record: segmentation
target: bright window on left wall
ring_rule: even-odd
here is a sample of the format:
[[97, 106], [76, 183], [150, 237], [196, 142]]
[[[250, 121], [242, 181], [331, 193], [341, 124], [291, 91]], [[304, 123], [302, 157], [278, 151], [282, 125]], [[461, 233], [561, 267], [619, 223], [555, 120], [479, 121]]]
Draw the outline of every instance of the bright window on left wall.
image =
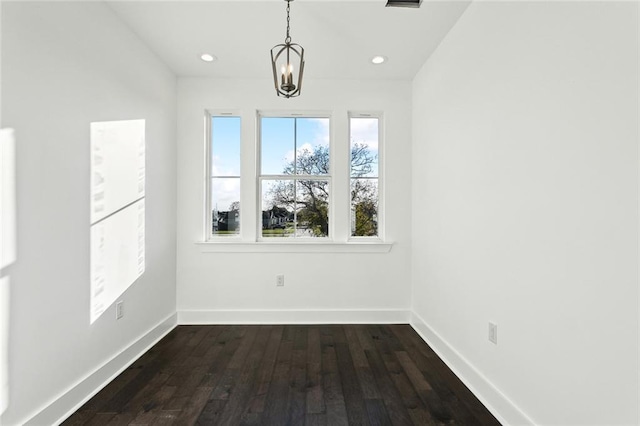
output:
[[91, 156], [90, 233], [90, 275], [91, 291], [90, 322], [97, 320], [113, 302], [114, 303], [145, 271], [145, 120], [127, 120], [125, 121], [97, 122], [91, 123], [90, 132]]

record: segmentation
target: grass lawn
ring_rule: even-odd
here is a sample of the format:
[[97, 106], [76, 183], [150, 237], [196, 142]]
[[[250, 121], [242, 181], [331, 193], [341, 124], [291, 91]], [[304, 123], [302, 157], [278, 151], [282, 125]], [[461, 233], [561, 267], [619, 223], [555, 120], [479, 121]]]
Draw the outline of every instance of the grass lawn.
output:
[[239, 235], [239, 231], [218, 231], [213, 234], [215, 235]]
[[293, 234], [294, 231], [293, 228], [288, 228], [286, 229], [263, 229], [262, 232], [262, 236], [265, 237], [287, 237]]

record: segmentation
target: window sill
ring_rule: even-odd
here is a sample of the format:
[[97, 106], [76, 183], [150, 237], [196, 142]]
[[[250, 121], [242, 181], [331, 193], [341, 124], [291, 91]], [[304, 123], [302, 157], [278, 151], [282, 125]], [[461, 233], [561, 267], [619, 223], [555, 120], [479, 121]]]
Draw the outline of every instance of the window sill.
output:
[[199, 246], [202, 253], [388, 253], [391, 249], [394, 243], [387, 243], [379, 241], [368, 241], [346, 242], [337, 243], [335, 242], [269, 242], [263, 241], [259, 242], [219, 241], [206, 241], [195, 243]]

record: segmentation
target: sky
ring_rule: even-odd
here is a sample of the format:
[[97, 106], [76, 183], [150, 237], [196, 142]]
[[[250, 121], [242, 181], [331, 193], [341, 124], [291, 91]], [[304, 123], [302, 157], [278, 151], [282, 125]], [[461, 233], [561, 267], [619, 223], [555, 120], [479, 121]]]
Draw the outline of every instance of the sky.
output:
[[[300, 153], [305, 150], [312, 151], [318, 146], [330, 146], [330, 118], [291, 117], [261, 117], [262, 146], [260, 166], [262, 175], [281, 175], [286, 165], [293, 161], [295, 152]], [[231, 203], [240, 199], [240, 162], [241, 130], [240, 116], [212, 117], [211, 173], [218, 178], [212, 178], [212, 207], [225, 212]], [[378, 152], [378, 118], [351, 118], [350, 139], [352, 144], [356, 142], [368, 145], [371, 154], [377, 156]], [[376, 176], [378, 168], [376, 162], [372, 175]]]
[[330, 136], [330, 118], [324, 118], [262, 117], [261, 122], [262, 143], [261, 156], [261, 175], [281, 174], [286, 165], [293, 161], [295, 151], [299, 154], [306, 150], [312, 153], [316, 146], [329, 146]]

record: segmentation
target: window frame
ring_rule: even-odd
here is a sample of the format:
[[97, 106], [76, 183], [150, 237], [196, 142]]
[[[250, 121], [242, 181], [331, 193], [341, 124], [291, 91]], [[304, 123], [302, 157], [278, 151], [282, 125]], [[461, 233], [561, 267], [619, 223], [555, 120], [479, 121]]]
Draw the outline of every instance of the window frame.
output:
[[[288, 110], [249, 108], [205, 108], [203, 115], [203, 145], [204, 158], [201, 164], [204, 187], [200, 204], [204, 216], [201, 220], [203, 238], [195, 242], [201, 253], [389, 253], [395, 243], [386, 239], [384, 196], [384, 146], [384, 115], [382, 111], [340, 109], [308, 110]], [[329, 118], [330, 156], [329, 174], [330, 178], [330, 193], [328, 218], [330, 223], [329, 236], [320, 238], [260, 238], [262, 233], [261, 202], [261, 187], [259, 178], [261, 169], [260, 116], [271, 117], [288, 117]], [[240, 199], [241, 203], [240, 222], [240, 233], [235, 235], [216, 236], [212, 234], [212, 218], [210, 213], [212, 200], [211, 187], [211, 118], [217, 116], [235, 116], [241, 119], [241, 132]], [[350, 189], [351, 117], [378, 118], [379, 145], [378, 154], [379, 204], [378, 237], [351, 237], [350, 216]]]
[[[256, 232], [255, 239], [257, 243], [276, 244], [312, 244], [333, 243], [335, 234], [334, 205], [335, 196], [333, 192], [334, 184], [333, 180], [335, 147], [333, 131], [334, 127], [333, 120], [333, 115], [331, 111], [290, 111], [256, 110], [256, 126], [255, 149], [256, 166], [255, 170]], [[272, 175], [262, 175], [262, 118], [316, 118], [329, 120], [329, 164], [328, 175], [312, 175], [300, 174], [288, 175], [284, 174]], [[262, 189], [264, 180], [292, 180], [296, 183], [301, 180], [320, 180], [328, 182], [329, 188], [328, 210], [327, 215], [329, 226], [327, 237], [296, 237], [278, 238], [262, 236]], [[294, 152], [298, 147], [294, 144]]]
[[[236, 110], [225, 110], [207, 109], [204, 116], [205, 162], [205, 180], [204, 189], [205, 193], [204, 202], [205, 206], [204, 231], [204, 241], [209, 242], [238, 242], [242, 241], [243, 224], [243, 216], [242, 203], [240, 206], [240, 231], [236, 234], [223, 236], [213, 234], [212, 203], [212, 178], [238, 178], [240, 186], [240, 200], [242, 197], [243, 188], [242, 181], [243, 169], [242, 165], [243, 125], [242, 123], [243, 119], [242, 114]], [[213, 176], [212, 171], [212, 119], [215, 117], [238, 117], [240, 120], [240, 173], [238, 176]]]
[[[359, 243], [368, 242], [385, 242], [385, 228], [384, 181], [384, 145], [384, 114], [382, 111], [350, 110], [347, 114], [347, 156], [348, 160], [347, 183], [348, 190], [346, 195], [347, 199], [347, 213], [348, 217], [347, 242]], [[351, 171], [351, 122], [352, 118], [376, 118], [378, 121], [378, 170], [377, 179], [378, 187], [377, 236], [351, 236], [351, 182], [352, 178]]]

